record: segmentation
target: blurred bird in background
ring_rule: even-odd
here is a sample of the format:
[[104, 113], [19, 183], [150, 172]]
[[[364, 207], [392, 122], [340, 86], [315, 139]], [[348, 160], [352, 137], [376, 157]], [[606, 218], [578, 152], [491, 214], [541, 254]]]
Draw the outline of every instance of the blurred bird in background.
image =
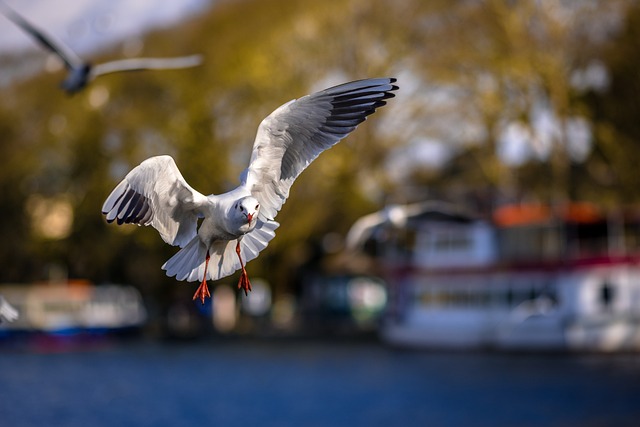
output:
[[73, 51], [63, 44], [54, 40], [43, 32], [35, 27], [4, 3], [0, 1], [0, 11], [9, 19], [34, 38], [40, 45], [60, 58], [68, 72], [67, 77], [61, 82], [61, 88], [70, 95], [86, 87], [89, 82], [100, 76], [112, 73], [130, 71], [178, 69], [193, 67], [202, 64], [202, 55], [196, 55], [168, 58], [132, 58], [112, 61], [95, 65], [81, 59]]

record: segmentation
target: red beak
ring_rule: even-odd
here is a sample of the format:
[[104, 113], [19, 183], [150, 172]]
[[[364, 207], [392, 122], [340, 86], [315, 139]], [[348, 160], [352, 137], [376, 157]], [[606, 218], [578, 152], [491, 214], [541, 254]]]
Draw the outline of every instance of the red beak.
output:
[[247, 214], [247, 218], [249, 223], [252, 221], [253, 215], [254, 214]]

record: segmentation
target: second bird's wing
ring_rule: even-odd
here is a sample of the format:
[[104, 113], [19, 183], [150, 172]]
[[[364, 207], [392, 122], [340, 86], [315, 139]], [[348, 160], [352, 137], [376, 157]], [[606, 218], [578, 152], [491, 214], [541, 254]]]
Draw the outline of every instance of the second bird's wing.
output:
[[3, 14], [35, 39], [40, 45], [61, 58], [67, 69], [74, 69], [82, 66], [83, 62], [76, 54], [63, 44], [60, 42], [55, 42], [52, 37], [48, 36], [42, 31], [38, 29], [17, 13], [2, 2], [0, 2], [0, 10]]
[[118, 72], [158, 69], [176, 69], [193, 67], [202, 64], [202, 55], [192, 55], [188, 56], [171, 58], [135, 58], [118, 60], [94, 65], [91, 69], [90, 74], [90, 80], [101, 75]]

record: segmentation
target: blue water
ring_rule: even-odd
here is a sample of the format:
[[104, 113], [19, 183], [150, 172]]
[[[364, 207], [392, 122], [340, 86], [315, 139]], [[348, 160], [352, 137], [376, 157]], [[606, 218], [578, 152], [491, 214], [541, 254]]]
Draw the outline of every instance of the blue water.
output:
[[172, 343], [127, 342], [50, 352], [0, 348], [0, 426], [351, 426], [582, 426], [640, 426], [640, 357], [631, 355], [618, 356], [534, 355], [487, 353], [441, 353], [392, 349], [373, 342], [340, 343], [318, 342], [240, 342]]

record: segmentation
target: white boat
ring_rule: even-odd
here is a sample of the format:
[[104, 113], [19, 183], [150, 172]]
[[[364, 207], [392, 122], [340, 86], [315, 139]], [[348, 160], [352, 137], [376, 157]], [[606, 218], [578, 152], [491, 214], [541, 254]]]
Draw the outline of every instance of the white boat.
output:
[[377, 266], [388, 284], [389, 301], [381, 330], [382, 339], [397, 345], [439, 348], [489, 348], [523, 350], [640, 351], [640, 218], [622, 214], [605, 214], [590, 204], [576, 203], [558, 207], [535, 205], [514, 205], [500, 208], [489, 218], [465, 214], [445, 204], [429, 202], [423, 204], [391, 207], [363, 218], [355, 224], [348, 239], [352, 248], [368, 249], [375, 253]]
[[0, 335], [35, 332], [49, 334], [72, 334], [88, 332], [101, 333], [118, 331], [141, 327], [146, 320], [147, 314], [140, 293], [132, 286], [110, 284], [97, 286], [82, 280], [70, 283], [16, 284], [0, 284], [0, 292], [18, 312], [18, 318], [12, 322], [5, 322], [0, 325]]

